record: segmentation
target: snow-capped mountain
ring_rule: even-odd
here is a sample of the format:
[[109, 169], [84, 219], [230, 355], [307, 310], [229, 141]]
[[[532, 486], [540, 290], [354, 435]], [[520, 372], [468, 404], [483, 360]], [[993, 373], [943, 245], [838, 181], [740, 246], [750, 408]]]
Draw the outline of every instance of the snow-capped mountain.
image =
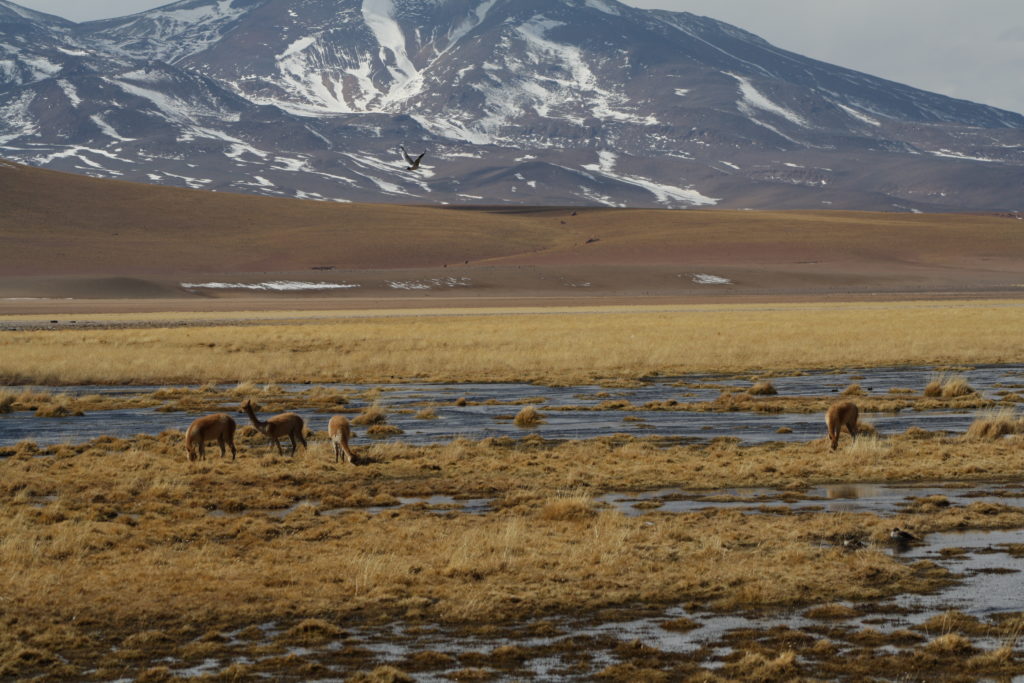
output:
[[[349, 201], [451, 202], [636, 206], [944, 210], [1010, 210], [1024, 202], [1024, 115], [941, 96], [788, 53], [739, 28], [692, 14], [633, 9], [614, 0], [185, 0], [125, 18], [76, 24], [0, 0], [0, 154], [28, 163], [95, 175], [212, 189]], [[408, 172], [397, 148], [402, 143], [413, 153], [428, 151], [420, 170]]]

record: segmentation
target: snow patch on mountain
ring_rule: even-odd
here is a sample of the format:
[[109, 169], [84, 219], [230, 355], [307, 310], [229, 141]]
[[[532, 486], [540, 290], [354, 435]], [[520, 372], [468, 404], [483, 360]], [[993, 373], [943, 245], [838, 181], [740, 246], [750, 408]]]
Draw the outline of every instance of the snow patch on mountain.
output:
[[77, 92], [76, 87], [68, 81], [64, 79], [59, 79], [58, 83], [71, 103], [73, 107], [78, 107], [82, 101]]
[[711, 198], [704, 195], [692, 188], [683, 188], [656, 182], [646, 178], [618, 173], [614, 171], [617, 161], [617, 153], [605, 150], [598, 152], [598, 164], [584, 164], [582, 167], [588, 170], [598, 172], [608, 178], [644, 189], [653, 195], [658, 203], [669, 206], [679, 203], [697, 206], [702, 205], [716, 205], [720, 199]]
[[804, 127], [809, 127], [808, 121], [803, 117], [789, 109], [775, 103], [756, 89], [747, 78], [731, 72], [722, 72], [738, 81], [741, 98], [738, 103], [739, 109], [750, 117], [754, 116], [753, 109], [759, 109], [783, 118], [797, 125]]
[[449, 43], [445, 51], [446, 53], [474, 28], [482, 23], [497, 1], [498, 0], [484, 0], [483, 3], [477, 6], [472, 16], [468, 17], [450, 33], [448, 37]]
[[[567, 119], [582, 124], [582, 119], [567, 112], [565, 107], [581, 103], [589, 109], [589, 114], [600, 119], [607, 119], [654, 125], [658, 124], [657, 118], [652, 116], [640, 116], [619, 109], [628, 104], [628, 97], [600, 87], [601, 82], [585, 59], [583, 50], [575, 46], [556, 42], [546, 36], [553, 29], [564, 26], [565, 22], [551, 19], [543, 15], [537, 15], [515, 29], [525, 39], [532, 49], [527, 55], [534, 65], [554, 65], [559, 75], [545, 73], [544, 77], [520, 84], [521, 90], [541, 115]], [[508, 96], [502, 87], [497, 99]]]
[[330, 58], [316, 36], [305, 36], [290, 43], [283, 52], [275, 56], [280, 79], [275, 83], [292, 96], [284, 101], [279, 98], [254, 98], [268, 104], [273, 104], [298, 115], [318, 115], [356, 112], [364, 108], [377, 93], [369, 77], [371, 67], [369, 62], [360, 63], [358, 67], [344, 70], [355, 77], [360, 87], [360, 97], [355, 98], [357, 103], [355, 107], [346, 100], [344, 81], [329, 70], [312, 68], [317, 64], [322, 64]]
[[14, 98], [5, 106], [0, 105], [0, 125], [7, 129], [6, 134], [0, 134], [0, 144], [5, 144], [12, 140], [22, 137], [37, 135], [39, 131], [39, 125], [37, 119], [30, 113], [30, 107], [35, 98], [35, 93], [26, 91]]
[[862, 112], [838, 102], [832, 102], [848, 115], [862, 122], [879, 128], [882, 125], [880, 121]]
[[586, 0], [586, 6], [592, 8], [610, 15], [617, 16], [621, 14], [618, 9], [609, 4], [603, 0]]
[[379, 58], [386, 67], [394, 82], [384, 100], [390, 102], [407, 98], [418, 93], [422, 88], [422, 80], [420, 74], [407, 53], [406, 38], [400, 26], [394, 17], [394, 0], [363, 0], [361, 9], [366, 24], [375, 36], [380, 47]]
[[99, 115], [94, 114], [89, 117], [94, 122], [103, 134], [115, 140], [123, 142], [130, 142], [135, 140], [135, 138], [128, 138], [122, 136]]
[[202, 51], [220, 39], [225, 25], [247, 13], [252, 8], [234, 7], [234, 0], [219, 0], [203, 5], [185, 0], [128, 17], [124, 22], [96, 32], [95, 38], [109, 47], [131, 56], [146, 58], [154, 57], [171, 64]]

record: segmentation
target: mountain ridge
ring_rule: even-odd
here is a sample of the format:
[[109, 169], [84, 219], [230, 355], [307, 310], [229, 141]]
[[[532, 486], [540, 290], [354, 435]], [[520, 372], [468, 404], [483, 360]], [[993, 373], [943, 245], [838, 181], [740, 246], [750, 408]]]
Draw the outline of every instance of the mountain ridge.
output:
[[[339, 201], [548, 204], [669, 207], [828, 208], [925, 211], [1018, 209], [1024, 163], [1024, 115], [927, 92], [796, 55], [739, 28], [698, 15], [628, 7], [614, 0], [310, 0], [299, 5], [283, 0], [185, 0], [127, 17], [74, 24], [34, 13], [24, 18], [8, 0], [0, 4], [0, 154], [43, 167], [198, 188]], [[397, 152], [397, 145], [429, 150], [421, 171], [407, 174]], [[16, 39], [27, 23], [40, 37], [22, 48]]]

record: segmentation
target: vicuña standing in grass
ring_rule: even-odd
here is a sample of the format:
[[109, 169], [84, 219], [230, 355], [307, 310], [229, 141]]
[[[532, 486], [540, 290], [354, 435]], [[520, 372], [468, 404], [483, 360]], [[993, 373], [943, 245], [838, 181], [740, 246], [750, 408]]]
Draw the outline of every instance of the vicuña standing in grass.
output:
[[232, 453], [232, 460], [236, 460], [236, 450], [233, 438], [236, 427], [235, 420], [225, 413], [218, 413], [197, 418], [190, 424], [185, 437], [185, 446], [189, 461], [194, 461], [197, 457], [205, 461], [205, 442], [216, 440], [220, 449], [221, 458], [225, 456], [225, 444], [229, 445]]
[[351, 435], [351, 429], [349, 420], [345, 416], [339, 415], [334, 415], [330, 420], [328, 426], [328, 434], [333, 444], [336, 458], [334, 462], [338, 462], [342, 458], [343, 453], [345, 462], [356, 464], [358, 457], [349, 447], [349, 439]]
[[831, 442], [831, 450], [836, 450], [842, 428], [846, 427], [852, 438], [856, 439], [858, 431], [857, 426], [859, 410], [854, 402], [844, 401], [831, 405], [826, 414], [826, 422], [829, 438]]
[[291, 412], [284, 413], [270, 417], [267, 421], [261, 422], [255, 414], [251, 401], [247, 399], [241, 406], [248, 416], [254, 427], [261, 433], [267, 436], [277, 447], [280, 455], [284, 455], [279, 439], [283, 437], [288, 437], [292, 445], [291, 453], [293, 457], [297, 449], [297, 444], [301, 443], [305, 449], [308, 445], [303, 435], [304, 427], [304, 421], [298, 414]]

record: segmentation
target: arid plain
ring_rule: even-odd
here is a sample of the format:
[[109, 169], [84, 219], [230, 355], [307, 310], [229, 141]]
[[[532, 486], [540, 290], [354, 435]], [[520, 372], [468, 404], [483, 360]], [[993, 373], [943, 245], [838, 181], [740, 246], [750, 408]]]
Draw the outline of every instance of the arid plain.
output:
[[[1009, 680], [1023, 669], [1024, 615], [1012, 600], [981, 612], [961, 596], [1024, 568], [1024, 420], [1024, 222], [1013, 216], [371, 206], [265, 199], [94, 180], [0, 163], [0, 230], [6, 240], [0, 278], [0, 434], [19, 424], [59, 425], [80, 437], [0, 441], [0, 678], [57, 680], [523, 680]], [[266, 415], [294, 410], [307, 420], [309, 448], [281, 457], [239, 409], [248, 398]], [[208, 443], [205, 461], [185, 458], [184, 431], [193, 417], [227, 412], [238, 422], [236, 461]], [[861, 405], [862, 435], [829, 452], [822, 414], [840, 396]], [[738, 427], [712, 438], [666, 437], [657, 425], [690, 421], [699, 415], [730, 417]], [[325, 429], [332, 413], [352, 419], [359, 464], [336, 463]], [[564, 415], [601, 424], [594, 436], [549, 438], [547, 429]], [[505, 430], [500, 436], [468, 437], [455, 424], [474, 416]], [[909, 529], [922, 540], [907, 549], [889, 539], [892, 527]], [[751, 439], [753, 416], [777, 420], [768, 438]], [[140, 419], [138, 433], [103, 432], [102, 423]], [[897, 490], [895, 503], [834, 505]], [[431, 424], [442, 437], [416, 443], [416, 424]], [[417, 386], [406, 403], [392, 400], [404, 383]], [[158, 416], [172, 416], [173, 428], [145, 427]], [[912, 426], [885, 430], [894, 415]]]

